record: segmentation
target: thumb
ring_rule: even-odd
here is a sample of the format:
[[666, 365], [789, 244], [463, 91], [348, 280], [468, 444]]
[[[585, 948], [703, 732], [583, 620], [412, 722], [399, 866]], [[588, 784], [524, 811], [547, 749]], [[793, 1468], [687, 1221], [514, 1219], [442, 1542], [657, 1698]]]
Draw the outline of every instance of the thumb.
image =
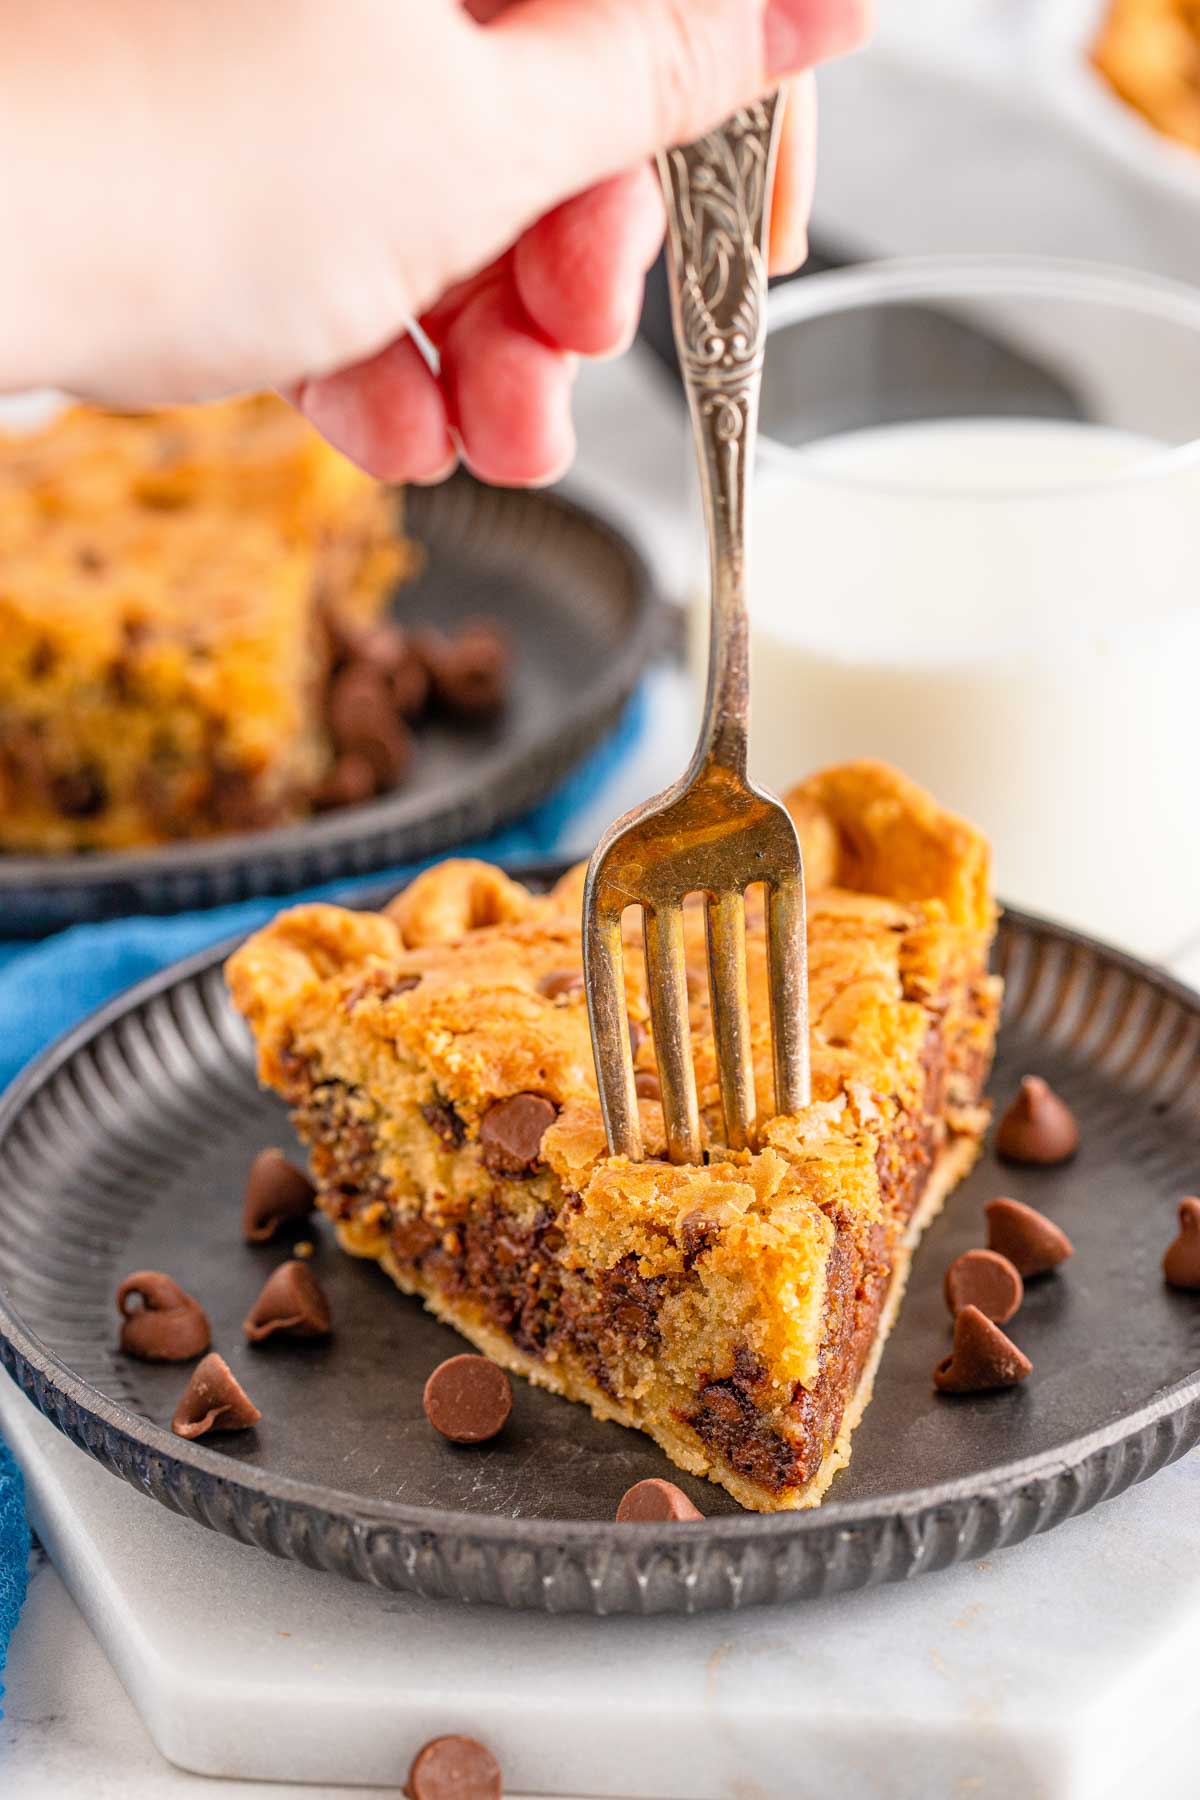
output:
[[870, 0], [563, 0], [525, 0], [487, 27], [488, 48], [503, 66], [496, 72], [511, 100], [516, 178], [523, 184], [549, 184], [550, 192], [527, 193], [532, 207], [605, 178], [666, 147], [696, 138], [791, 74], [854, 48], [868, 32]]

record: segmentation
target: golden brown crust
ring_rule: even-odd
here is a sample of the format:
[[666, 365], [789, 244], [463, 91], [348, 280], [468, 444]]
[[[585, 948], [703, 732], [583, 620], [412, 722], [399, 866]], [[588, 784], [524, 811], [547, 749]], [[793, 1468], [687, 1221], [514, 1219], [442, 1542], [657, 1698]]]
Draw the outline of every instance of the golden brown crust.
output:
[[[795, 792], [808, 846], [826, 840], [828, 876], [878, 884], [876, 893], [829, 885], [819, 868], [808, 908], [814, 1102], [800, 1117], [767, 1119], [756, 1155], [722, 1152], [716, 1070], [704, 983], [695, 983], [693, 1038], [709, 1164], [694, 1169], [606, 1156], [582, 989], [578, 876], [571, 874], [549, 895], [533, 895], [484, 865], [450, 862], [425, 873], [381, 916], [310, 905], [283, 914], [230, 959], [229, 985], [256, 1033], [262, 1078], [294, 1103], [323, 1197], [347, 1248], [371, 1256], [489, 1351], [503, 1338], [514, 1366], [537, 1368], [535, 1378], [647, 1429], [684, 1465], [712, 1474], [747, 1504], [771, 1509], [809, 1503], [843, 1455], [848, 1417], [906, 1256], [906, 1234], [936, 1170], [962, 1172], [987, 1116], [978, 1104], [995, 1028], [999, 989], [984, 967], [993, 924], [984, 840], [889, 770], [864, 763], [828, 772]], [[556, 1113], [530, 1168], [508, 1173], [488, 1161], [485, 1124], [494, 1105], [520, 1093], [543, 1097]], [[759, 1093], [770, 1089], [762, 911], [749, 906], [748, 950]], [[643, 969], [631, 934], [626, 961], [630, 1017], [641, 1025], [637, 1067], [654, 1069]], [[650, 1157], [663, 1154], [661, 1107], [644, 1098], [642, 1120]], [[689, 963], [703, 969], [703, 918], [697, 910], [686, 921]]]
[[1112, 0], [1092, 52], [1093, 63], [1114, 90], [1160, 132], [1195, 150], [1200, 150], [1200, 0]]
[[18, 849], [117, 848], [297, 816], [328, 758], [319, 716], [326, 657], [319, 612], [366, 619], [413, 561], [390, 495], [332, 450], [282, 401], [262, 397], [129, 416], [75, 407], [32, 436], [0, 438], [0, 846]]

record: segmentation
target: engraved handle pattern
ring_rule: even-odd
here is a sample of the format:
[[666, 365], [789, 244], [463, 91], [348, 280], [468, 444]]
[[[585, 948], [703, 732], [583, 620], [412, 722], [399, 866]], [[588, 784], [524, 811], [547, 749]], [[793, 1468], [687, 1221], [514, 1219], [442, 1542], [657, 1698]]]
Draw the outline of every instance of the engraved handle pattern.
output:
[[709, 546], [712, 603], [709, 672], [704, 725], [695, 764], [712, 761], [745, 775], [748, 710], [748, 637], [746, 607], [746, 504], [756, 431], [766, 329], [767, 242], [773, 167], [781, 109], [776, 97], [743, 110], [709, 136], [659, 157], [669, 223], [669, 272], [676, 342], [696, 438]]

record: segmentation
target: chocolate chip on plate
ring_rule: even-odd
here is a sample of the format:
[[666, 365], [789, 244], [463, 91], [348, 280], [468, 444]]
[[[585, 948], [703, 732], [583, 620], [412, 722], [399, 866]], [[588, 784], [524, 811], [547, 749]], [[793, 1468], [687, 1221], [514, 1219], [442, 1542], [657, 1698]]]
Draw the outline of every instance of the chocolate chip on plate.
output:
[[581, 970], [561, 970], [549, 973], [538, 982], [538, 991], [542, 996], [553, 1001], [562, 1000], [573, 1000], [584, 993], [584, 977]]
[[386, 679], [377, 671], [364, 664], [352, 663], [336, 676], [329, 689], [326, 718], [337, 751], [357, 753], [370, 764], [378, 786], [394, 787], [406, 770], [412, 755], [412, 738], [407, 726], [400, 717]]
[[1179, 1233], [1166, 1252], [1163, 1262], [1164, 1277], [1169, 1285], [1186, 1290], [1200, 1291], [1200, 1198], [1188, 1196], [1179, 1205]]
[[243, 1201], [243, 1234], [248, 1243], [264, 1243], [270, 1241], [281, 1224], [307, 1219], [315, 1211], [316, 1189], [305, 1173], [286, 1158], [278, 1148], [266, 1148], [255, 1157], [248, 1174]]
[[1039, 1076], [1026, 1076], [1022, 1082], [1019, 1091], [998, 1124], [995, 1141], [996, 1151], [1001, 1158], [1017, 1163], [1051, 1166], [1068, 1161], [1078, 1149], [1079, 1137], [1076, 1119], [1063, 1100]]
[[246, 1393], [223, 1358], [215, 1352], [204, 1357], [195, 1370], [172, 1418], [173, 1433], [193, 1440], [212, 1431], [222, 1432], [244, 1430], [258, 1423], [262, 1415]]
[[459, 1735], [449, 1735], [430, 1741], [419, 1751], [410, 1768], [404, 1791], [409, 1800], [502, 1800], [502, 1777], [499, 1765], [490, 1751], [474, 1739]]
[[1072, 1256], [1074, 1251], [1071, 1241], [1059, 1227], [1035, 1209], [1021, 1202], [1002, 1197], [987, 1203], [984, 1209], [987, 1222], [988, 1248], [1008, 1258], [1024, 1279], [1049, 1271]]
[[452, 639], [434, 630], [423, 631], [413, 642], [430, 674], [435, 699], [449, 711], [470, 720], [486, 719], [502, 709], [508, 697], [511, 654], [507, 640], [495, 625], [483, 620], [468, 623]]
[[481, 1119], [479, 1137], [484, 1165], [494, 1173], [521, 1176], [532, 1173], [538, 1161], [544, 1133], [556, 1121], [558, 1109], [549, 1099], [535, 1093], [520, 1093], [492, 1103]]
[[615, 1517], [618, 1523], [684, 1521], [698, 1520], [704, 1516], [693, 1504], [684, 1492], [672, 1482], [657, 1477], [640, 1481], [626, 1491], [619, 1503]]
[[948, 1309], [955, 1317], [966, 1305], [975, 1305], [992, 1323], [1003, 1324], [1016, 1313], [1023, 1299], [1023, 1283], [1020, 1273], [1007, 1257], [991, 1249], [973, 1249], [959, 1256], [948, 1268], [944, 1280], [944, 1295]]
[[370, 758], [358, 751], [349, 750], [338, 755], [331, 769], [313, 794], [313, 805], [319, 810], [330, 810], [340, 807], [361, 804], [374, 797], [378, 786], [374, 764]]
[[325, 1295], [316, 1277], [303, 1261], [291, 1260], [281, 1265], [268, 1277], [242, 1327], [250, 1343], [258, 1344], [275, 1335], [297, 1338], [316, 1338], [330, 1335], [332, 1328], [330, 1309]]
[[[212, 1338], [209, 1321], [199, 1302], [162, 1271], [142, 1270], [126, 1276], [116, 1291], [116, 1305], [122, 1316], [120, 1347], [126, 1354], [148, 1361], [173, 1362], [190, 1360], [208, 1350]], [[140, 1307], [130, 1304], [140, 1298]]]
[[512, 1404], [511, 1384], [505, 1371], [479, 1355], [461, 1354], [444, 1361], [431, 1373], [424, 1387], [423, 1404], [427, 1419], [440, 1434], [456, 1444], [475, 1444], [485, 1442], [498, 1434], [510, 1415]]
[[966, 1394], [1006, 1388], [1019, 1384], [1031, 1373], [1032, 1364], [1012, 1341], [974, 1305], [968, 1304], [956, 1315], [952, 1353], [938, 1364], [933, 1373], [934, 1386], [942, 1393]]

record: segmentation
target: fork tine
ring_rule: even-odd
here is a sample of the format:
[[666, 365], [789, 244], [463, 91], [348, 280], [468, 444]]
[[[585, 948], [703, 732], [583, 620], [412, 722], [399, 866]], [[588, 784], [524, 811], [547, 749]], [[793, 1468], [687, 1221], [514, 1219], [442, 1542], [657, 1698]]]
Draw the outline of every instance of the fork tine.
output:
[[725, 1127], [725, 1141], [731, 1149], [744, 1149], [753, 1143], [756, 1108], [755, 1083], [751, 1048], [749, 1002], [746, 959], [744, 895], [728, 890], [707, 897], [707, 935], [713, 1030]]
[[593, 905], [587, 909], [584, 942], [585, 980], [600, 1100], [610, 1152], [638, 1163], [642, 1157], [642, 1142], [625, 998], [623, 945], [620, 915]]
[[776, 1114], [795, 1114], [808, 1106], [811, 1098], [807, 987], [807, 955], [804, 888], [802, 872], [784, 874], [767, 890], [767, 927]]
[[682, 906], [678, 901], [644, 908], [644, 935], [650, 1008], [667, 1139], [668, 1157], [676, 1164], [701, 1162], [701, 1147], [696, 1086], [690, 1039]]

